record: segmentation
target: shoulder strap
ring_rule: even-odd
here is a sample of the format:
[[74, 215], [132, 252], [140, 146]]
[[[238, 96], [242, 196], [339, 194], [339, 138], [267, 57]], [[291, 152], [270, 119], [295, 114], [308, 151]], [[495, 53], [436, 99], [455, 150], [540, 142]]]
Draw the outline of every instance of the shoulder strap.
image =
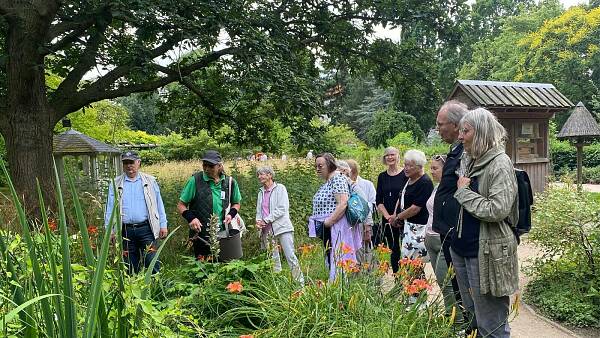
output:
[[[410, 180], [407, 180], [407, 182], [404, 187], [401, 193], [401, 197], [400, 206], [401, 210], [404, 210], [404, 196], [408, 185]], [[394, 213], [396, 213], [395, 211]]]
[[229, 186], [228, 191], [229, 207], [231, 207], [231, 198], [232, 182], [232, 178], [233, 177], [229, 176], [229, 180], [228, 185]]

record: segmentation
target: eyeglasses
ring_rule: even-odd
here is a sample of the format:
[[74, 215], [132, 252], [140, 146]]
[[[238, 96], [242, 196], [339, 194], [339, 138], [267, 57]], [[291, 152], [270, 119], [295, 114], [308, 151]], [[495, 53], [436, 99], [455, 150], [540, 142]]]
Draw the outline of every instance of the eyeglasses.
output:
[[432, 160], [441, 162], [441, 163], [445, 164], [446, 160], [446, 155], [434, 155], [433, 157], [432, 155]]

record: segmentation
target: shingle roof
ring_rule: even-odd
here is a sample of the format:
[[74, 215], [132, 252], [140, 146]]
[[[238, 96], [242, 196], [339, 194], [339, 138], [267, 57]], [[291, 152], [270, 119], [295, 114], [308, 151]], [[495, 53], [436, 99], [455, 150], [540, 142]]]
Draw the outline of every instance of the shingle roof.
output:
[[573, 107], [572, 102], [556, 89], [552, 84], [542, 83], [499, 82], [495, 81], [457, 80], [456, 84], [449, 97], [453, 97], [459, 88], [478, 106], [487, 107], [511, 107], [534, 108], [565, 109]]
[[75, 130], [71, 129], [57, 135], [55, 135], [53, 139], [53, 154], [83, 154], [106, 153], [120, 153], [121, 151], [107, 144], [103, 143]]
[[557, 136], [559, 138], [589, 138], [600, 137], [600, 128], [594, 118], [581, 101], [579, 102], [563, 126], [560, 132]]

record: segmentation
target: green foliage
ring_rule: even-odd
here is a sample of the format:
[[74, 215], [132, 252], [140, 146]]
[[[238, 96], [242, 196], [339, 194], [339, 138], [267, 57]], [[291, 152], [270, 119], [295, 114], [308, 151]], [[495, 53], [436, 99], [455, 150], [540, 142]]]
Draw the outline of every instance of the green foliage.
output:
[[600, 8], [587, 10], [582, 7], [572, 7], [557, 18], [547, 21], [535, 32], [530, 34], [522, 42], [527, 52], [521, 56], [520, 66], [521, 71], [516, 80], [543, 82], [550, 82], [556, 85], [559, 90], [574, 102], [581, 101], [589, 104], [593, 95], [597, 95], [600, 84], [599, 60], [600, 56]]
[[168, 134], [170, 130], [174, 130], [176, 123], [174, 120], [163, 123], [157, 120], [160, 114], [158, 105], [160, 97], [157, 93], [143, 94], [136, 94], [138, 93], [117, 99], [117, 102], [128, 110], [130, 116], [129, 127], [134, 130], [144, 131], [149, 134], [155, 135], [160, 134]]
[[[575, 147], [571, 145], [566, 141], [550, 140], [550, 152], [553, 169], [556, 174], [564, 174], [577, 168], [577, 152]], [[583, 147], [583, 159], [582, 164], [584, 167], [591, 168], [600, 166], [600, 143], [595, 143]]]
[[537, 196], [533, 218], [533, 226], [528, 238], [542, 250], [542, 255], [535, 259], [531, 272], [533, 280], [526, 292], [526, 297], [542, 310], [548, 316], [578, 326], [598, 325], [600, 313], [600, 280], [598, 272], [600, 260], [600, 216], [597, 211], [600, 207], [598, 200], [592, 194], [584, 192], [580, 193], [571, 188], [560, 188], [551, 186], [542, 194]]
[[320, 152], [325, 151], [330, 152], [337, 156], [346, 156], [351, 153], [355, 149], [365, 144], [356, 136], [355, 132], [346, 125], [328, 125], [326, 131], [323, 136], [323, 142], [324, 144], [322, 149], [314, 149]]
[[[150, 135], [143, 131], [129, 129], [130, 116], [128, 111], [121, 106], [109, 101], [101, 101], [91, 105], [91, 106], [68, 115], [74, 129], [100, 141], [113, 144], [125, 142], [130, 143], [147, 143], [156, 144], [161, 142], [163, 138], [158, 136]], [[55, 128], [55, 132], [61, 132], [65, 130], [59, 123]]]
[[392, 103], [392, 98], [390, 93], [377, 85], [374, 79], [367, 77], [352, 77], [348, 82], [341, 96], [330, 104], [332, 106], [332, 119], [334, 123], [339, 123], [348, 125], [353, 129], [361, 140], [366, 140], [369, 127], [372, 123], [374, 114], [378, 111], [388, 109]]
[[[288, 270], [280, 274], [271, 273], [271, 265], [262, 254], [251, 260], [232, 262], [225, 265], [190, 261], [176, 270], [174, 284], [180, 287], [167, 288], [166, 298], [180, 297], [182, 310], [200, 319], [205, 329], [223, 336], [237, 336], [243, 334], [252, 334], [262, 337], [283, 337], [292, 335], [304, 337], [321, 337], [325, 335], [333, 337], [369, 337], [390, 336], [439, 337], [451, 335], [454, 330], [452, 323], [440, 316], [444, 311], [435, 305], [428, 307], [427, 311], [418, 310], [425, 300], [424, 293], [415, 304], [408, 305], [408, 298], [401, 283], [389, 291], [382, 291], [378, 273], [351, 273], [333, 283], [327, 283], [320, 279], [327, 275], [322, 264], [323, 249], [317, 242], [298, 251], [300, 262], [308, 285], [301, 289], [291, 278]], [[226, 288], [235, 282], [238, 288], [234, 293]]]
[[392, 138], [399, 133], [410, 131], [418, 141], [423, 139], [423, 133], [414, 117], [408, 114], [388, 109], [389, 110], [380, 110], [375, 114], [372, 125], [369, 128], [367, 135], [369, 145], [378, 147], [379, 146], [385, 146], [388, 139]]
[[[459, 73], [459, 78], [504, 81], [516, 81], [519, 74], [519, 63], [526, 51], [523, 45], [519, 43], [529, 34], [539, 29], [545, 21], [559, 16], [563, 11], [561, 3], [557, 0], [541, 1], [537, 6], [530, 6], [528, 10], [520, 11], [519, 7], [507, 8], [502, 10], [522, 12], [520, 14], [503, 18], [500, 25], [499, 17], [495, 16], [495, 27], [490, 27], [485, 34], [486, 38], [474, 44], [472, 55], [468, 62], [463, 65]], [[487, 18], [483, 19], [479, 14], [472, 15], [484, 25], [490, 23]]]

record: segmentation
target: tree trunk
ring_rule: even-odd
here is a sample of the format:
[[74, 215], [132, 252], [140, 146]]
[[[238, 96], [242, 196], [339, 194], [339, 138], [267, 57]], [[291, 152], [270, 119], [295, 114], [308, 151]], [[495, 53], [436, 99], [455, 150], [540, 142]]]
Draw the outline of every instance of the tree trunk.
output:
[[[45, 83], [44, 64], [43, 56], [39, 53], [52, 18], [51, 8], [37, 8], [28, 8], [7, 18], [9, 25], [6, 46], [8, 57], [6, 69], [7, 79], [7, 98], [5, 115], [2, 121], [1, 129], [6, 143], [8, 163], [12, 179], [20, 198], [24, 198], [25, 206], [29, 212], [39, 210], [36, 183], [36, 177], [41, 183], [45, 199], [50, 202], [54, 201], [54, 177], [52, 167], [52, 132], [56, 122], [55, 115], [48, 103]], [[48, 203], [51, 208], [54, 203]]]

